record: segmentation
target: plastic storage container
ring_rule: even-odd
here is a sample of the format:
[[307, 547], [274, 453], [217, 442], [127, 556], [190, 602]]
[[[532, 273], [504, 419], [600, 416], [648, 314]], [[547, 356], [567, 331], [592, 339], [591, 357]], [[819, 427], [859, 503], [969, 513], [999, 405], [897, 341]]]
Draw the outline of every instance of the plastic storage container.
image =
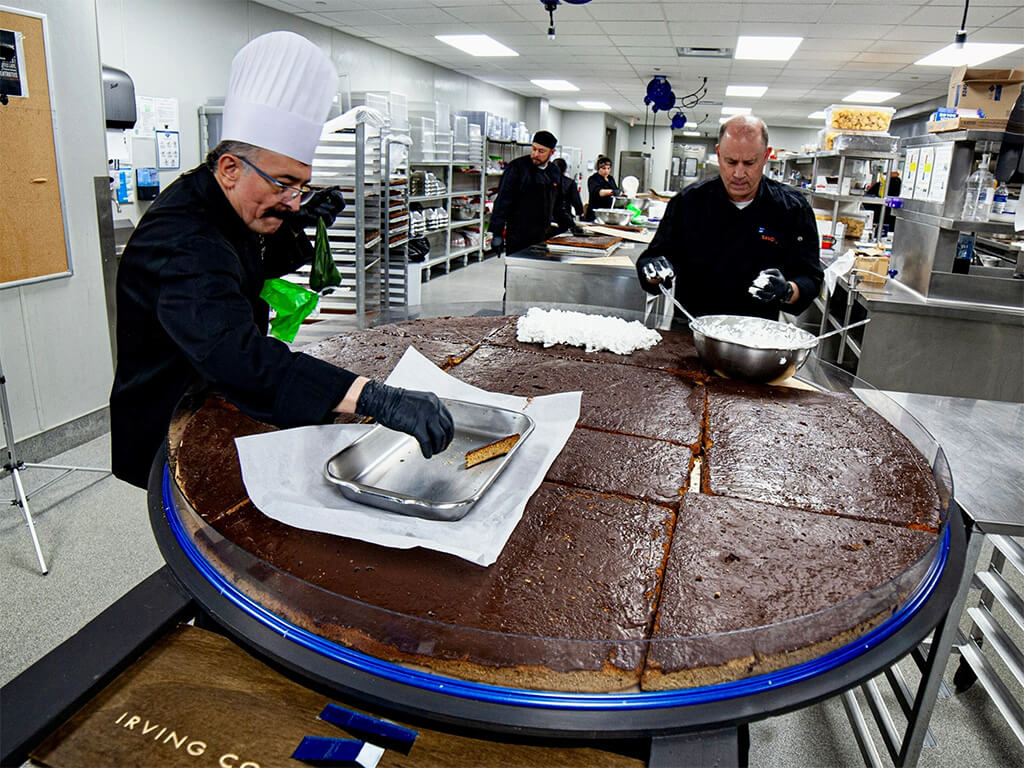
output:
[[887, 133], [892, 117], [896, 110], [892, 107], [834, 104], [827, 108], [825, 118], [826, 128], [833, 130], [870, 132], [875, 133]]

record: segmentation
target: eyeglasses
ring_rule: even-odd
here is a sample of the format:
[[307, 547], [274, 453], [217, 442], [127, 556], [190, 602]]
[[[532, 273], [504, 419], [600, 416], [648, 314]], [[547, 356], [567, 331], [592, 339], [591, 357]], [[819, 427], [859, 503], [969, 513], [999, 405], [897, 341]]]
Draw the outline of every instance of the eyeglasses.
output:
[[307, 185], [303, 185], [298, 187], [289, 186], [279, 181], [266, 173], [245, 157], [240, 155], [236, 155], [240, 160], [251, 168], [259, 175], [274, 186], [277, 190], [277, 194], [283, 199], [289, 202], [298, 198], [301, 205], [307, 203], [313, 196], [317, 190]]

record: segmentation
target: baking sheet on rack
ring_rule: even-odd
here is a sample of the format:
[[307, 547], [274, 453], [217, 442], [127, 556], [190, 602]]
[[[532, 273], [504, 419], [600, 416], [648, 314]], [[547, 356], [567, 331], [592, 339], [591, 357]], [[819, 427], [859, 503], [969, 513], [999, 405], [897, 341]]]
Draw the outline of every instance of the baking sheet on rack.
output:
[[581, 392], [571, 392], [528, 398], [488, 392], [465, 383], [445, 373], [410, 346], [385, 382], [391, 385], [430, 391], [446, 397], [525, 412], [535, 420], [535, 431], [519, 448], [514, 459], [463, 519], [447, 522], [408, 517], [347, 500], [323, 475], [325, 462], [369, 429], [371, 425], [327, 425], [296, 428], [235, 439], [246, 489], [255, 505], [271, 518], [293, 527], [339, 535], [396, 548], [423, 547], [451, 554], [484, 566], [494, 563], [518, 522], [529, 499], [564, 446], [580, 415]]

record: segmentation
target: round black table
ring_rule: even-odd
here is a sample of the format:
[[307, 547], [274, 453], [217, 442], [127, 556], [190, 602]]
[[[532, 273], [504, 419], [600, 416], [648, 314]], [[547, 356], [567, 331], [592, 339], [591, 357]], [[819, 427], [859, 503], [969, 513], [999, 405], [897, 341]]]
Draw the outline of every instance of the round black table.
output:
[[[149, 513], [157, 544], [174, 575], [209, 617], [247, 648], [308, 684], [358, 701], [369, 708], [463, 732], [495, 738], [527, 738], [541, 742], [608, 744], [638, 739], [651, 765], [669, 765], [698, 754], [703, 761], [724, 758], [723, 763], [746, 761], [741, 739], [747, 723], [805, 707], [850, 689], [871, 678], [913, 651], [944, 618], [957, 590], [965, 562], [965, 528], [959, 507], [951, 497], [939, 552], [917, 593], [890, 619], [850, 645], [826, 655], [830, 662], [819, 672], [789, 678], [786, 670], [745, 681], [710, 686], [692, 695], [678, 692], [582, 694], [511, 690], [453, 680], [421, 672], [405, 674], [400, 666], [370, 658], [349, 649], [340, 649], [343, 658], [359, 658], [357, 665], [322, 653], [294, 639], [297, 628], [256, 610], [190, 548], [188, 538], [176, 520], [178, 499], [163, 456], [155, 458], [149, 481]], [[819, 386], [839, 390], [859, 383], [840, 370], [812, 360], [801, 374]], [[953, 495], [944, 456], [937, 446], [933, 464], [943, 497]], [[388, 322], [416, 315], [404, 310], [386, 315]], [[437, 682], [426, 687], [418, 683], [425, 676]], [[915, 421], [896, 426], [922, 429]]]

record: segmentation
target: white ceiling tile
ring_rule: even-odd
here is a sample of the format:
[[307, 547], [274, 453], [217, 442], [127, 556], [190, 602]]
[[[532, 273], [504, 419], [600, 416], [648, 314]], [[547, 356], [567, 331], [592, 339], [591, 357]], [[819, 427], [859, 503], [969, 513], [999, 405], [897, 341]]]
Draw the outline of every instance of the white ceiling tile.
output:
[[665, 19], [671, 22], [680, 22], [685, 23], [715, 21], [728, 22], [740, 20], [743, 6], [739, 3], [715, 3], [705, 4], [683, 3], [663, 3]]

